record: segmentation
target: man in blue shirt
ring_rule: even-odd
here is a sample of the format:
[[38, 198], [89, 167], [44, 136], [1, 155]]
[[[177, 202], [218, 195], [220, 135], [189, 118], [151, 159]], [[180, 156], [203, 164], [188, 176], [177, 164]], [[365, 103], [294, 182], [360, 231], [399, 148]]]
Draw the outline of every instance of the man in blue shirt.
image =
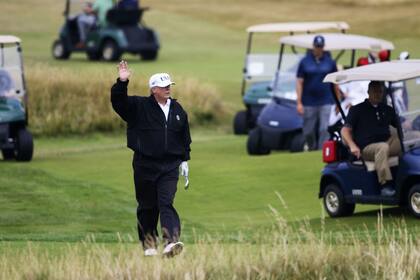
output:
[[[336, 63], [331, 57], [329, 53], [324, 52], [325, 38], [321, 34], [314, 37], [312, 52], [310, 50], [301, 61], [298, 67], [297, 74], [297, 82], [296, 86], [297, 98], [297, 110], [299, 114], [303, 116], [303, 133], [310, 150], [321, 149], [323, 144], [328, 138], [328, 131], [329, 117], [334, 101], [331, 84], [323, 82], [324, 77], [328, 74], [337, 71]], [[335, 94], [339, 94], [338, 86], [334, 86]], [[318, 133], [315, 131], [317, 123], [319, 127]]]

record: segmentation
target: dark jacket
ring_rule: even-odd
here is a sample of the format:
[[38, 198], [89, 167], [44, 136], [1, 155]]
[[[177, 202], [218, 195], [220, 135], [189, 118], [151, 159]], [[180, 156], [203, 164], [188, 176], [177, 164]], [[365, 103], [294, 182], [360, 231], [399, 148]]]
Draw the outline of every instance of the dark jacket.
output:
[[111, 100], [113, 108], [118, 115], [127, 123], [127, 146], [142, 157], [149, 159], [177, 159], [185, 161], [190, 159], [190, 147], [191, 141], [187, 114], [175, 99], [171, 99], [171, 103], [167, 122], [163, 112], [156, 100], [152, 95], [148, 97], [134, 96], [127, 96], [127, 88], [128, 82], [123, 82], [118, 79], [111, 89]]

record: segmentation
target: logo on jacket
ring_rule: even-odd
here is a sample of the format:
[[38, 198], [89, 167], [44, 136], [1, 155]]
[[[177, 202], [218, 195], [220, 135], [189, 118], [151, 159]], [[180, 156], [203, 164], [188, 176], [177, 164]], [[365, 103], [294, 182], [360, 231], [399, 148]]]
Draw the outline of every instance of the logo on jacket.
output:
[[176, 115], [176, 118], [179, 122], [180, 120], [180, 116], [178, 115]]

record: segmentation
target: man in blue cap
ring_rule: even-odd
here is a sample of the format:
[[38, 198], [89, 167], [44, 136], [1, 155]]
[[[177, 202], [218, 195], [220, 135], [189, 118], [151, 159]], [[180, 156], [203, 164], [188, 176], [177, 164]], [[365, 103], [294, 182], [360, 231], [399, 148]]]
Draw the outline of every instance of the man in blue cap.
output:
[[[323, 144], [328, 138], [328, 131], [329, 117], [334, 100], [331, 84], [323, 82], [324, 77], [328, 74], [337, 71], [336, 62], [331, 58], [330, 54], [324, 51], [325, 39], [322, 35], [315, 35], [313, 42], [313, 48], [301, 61], [298, 67], [297, 74], [297, 82], [296, 86], [297, 98], [297, 110], [299, 114], [303, 116], [303, 133], [310, 150], [321, 149]], [[338, 86], [334, 86], [335, 94], [339, 94]], [[318, 132], [315, 131], [316, 127], [318, 123]]]

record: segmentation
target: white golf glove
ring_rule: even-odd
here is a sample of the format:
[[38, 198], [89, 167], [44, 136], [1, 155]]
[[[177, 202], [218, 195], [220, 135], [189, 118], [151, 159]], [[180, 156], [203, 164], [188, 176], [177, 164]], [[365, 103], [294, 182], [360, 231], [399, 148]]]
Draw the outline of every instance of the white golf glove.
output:
[[180, 165], [180, 174], [185, 177], [185, 188], [186, 190], [189, 186], [189, 178], [188, 180], [189, 174], [189, 170], [188, 163], [187, 161], [183, 161]]

